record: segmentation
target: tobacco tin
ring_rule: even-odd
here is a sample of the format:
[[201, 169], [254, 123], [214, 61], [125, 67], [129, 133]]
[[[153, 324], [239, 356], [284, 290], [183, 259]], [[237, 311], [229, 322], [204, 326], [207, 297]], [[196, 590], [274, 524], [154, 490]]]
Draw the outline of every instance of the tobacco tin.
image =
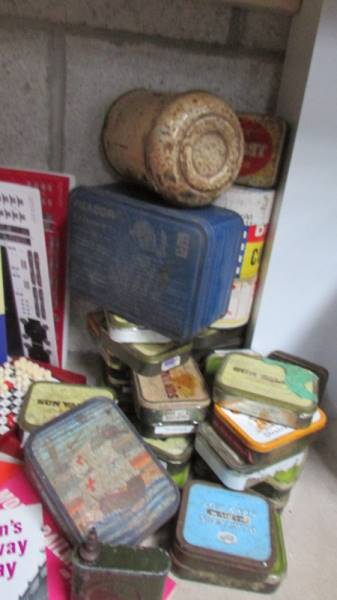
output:
[[99, 350], [104, 352], [109, 351], [110, 355], [114, 355], [136, 372], [143, 375], [151, 376], [181, 365], [189, 358], [192, 347], [191, 343], [187, 343], [178, 347], [174, 342], [166, 344], [122, 344], [114, 341], [110, 338], [105, 325], [104, 313], [89, 313], [87, 323], [89, 331], [97, 342]]
[[279, 179], [281, 161], [285, 143], [287, 130], [287, 125], [285, 121], [280, 118], [263, 115], [251, 114], [239, 114], [239, 120], [243, 131], [245, 143], [244, 157], [236, 183], [257, 188], [275, 188]]
[[28, 432], [31, 432], [63, 413], [85, 402], [90, 399], [98, 396], [107, 398], [111, 400], [116, 400], [116, 396], [113, 391], [103, 387], [95, 387], [84, 385], [59, 383], [55, 382], [36, 382], [31, 385], [26, 395], [18, 420], [21, 429]]
[[273, 509], [264, 498], [248, 493], [233, 492], [215, 484], [194, 480], [186, 483], [183, 493], [182, 501], [178, 517], [173, 552], [178, 559], [193, 568], [208, 569], [214, 573], [240, 576], [246, 579], [264, 579], [274, 565], [276, 548], [273, 515]]
[[136, 427], [143, 437], [160, 438], [158, 439], [164, 438], [194, 434], [197, 428], [197, 423], [185, 423], [187, 422], [179, 423], [161, 423], [147, 424], [140, 421], [136, 421]]
[[213, 392], [214, 401], [224, 407], [230, 409], [288, 427], [297, 428], [304, 428], [310, 424], [318, 403], [317, 393], [318, 385], [318, 377], [310, 371], [292, 364], [233, 352], [226, 357], [216, 374]]
[[119, 343], [171, 343], [170, 339], [154, 331], [138, 325], [131, 323], [125, 319], [108, 311], [105, 311], [106, 322], [109, 335], [112, 340]]
[[147, 437], [143, 438], [146, 444], [151, 448], [158, 458], [171, 464], [181, 465], [187, 462], [191, 457], [193, 450], [193, 444], [190, 437], [186, 436], [181, 436], [179, 437], [169, 437], [165, 439], [159, 439]]
[[277, 350], [269, 354], [268, 358], [275, 360], [279, 360], [283, 362], [288, 362], [302, 367], [311, 371], [317, 375], [318, 379], [318, 390], [319, 402], [322, 398], [328, 381], [329, 375], [329, 371], [324, 367], [300, 357], [281, 351]]
[[279, 482], [279, 489], [290, 489], [294, 482], [294, 480], [290, 486], [282, 485], [281, 480], [289, 478], [291, 474], [295, 473], [299, 475], [300, 469], [304, 464], [306, 457], [306, 451], [302, 452], [262, 468], [255, 468], [251, 470], [251, 466], [245, 467], [241, 470], [230, 468], [222, 455], [217, 452], [200, 433], [197, 433], [195, 440], [195, 448], [196, 450], [225, 486], [233, 490], [242, 491], [248, 489], [257, 484], [263, 481], [267, 481], [272, 485]]
[[139, 419], [148, 424], [163, 423], [179, 423], [186, 422], [197, 423], [203, 421], [211, 401], [202, 376], [195, 362], [191, 357], [183, 366], [168, 370], [158, 375], [150, 377], [145, 377], [136, 373], [132, 374], [135, 387], [135, 408]]
[[229, 330], [246, 325], [249, 321], [257, 284], [257, 275], [251, 279], [243, 280], [236, 278], [233, 281], [231, 294], [227, 311], [220, 319], [211, 324], [211, 328], [223, 330]]
[[243, 327], [232, 329], [230, 331], [213, 329], [213, 324], [211, 329], [211, 327], [204, 330], [192, 340], [193, 344], [193, 350], [202, 350], [206, 349], [209, 351], [218, 348], [232, 348], [240, 347], [243, 341], [244, 329]]
[[116, 403], [104, 398], [96, 398], [62, 415], [33, 433], [25, 445], [25, 457], [28, 474], [51, 512], [71, 543], [77, 544], [83, 541], [89, 528], [95, 527], [100, 541], [115, 544], [136, 544], [157, 529], [175, 513], [179, 502], [179, 493], [175, 485], [125, 416]]
[[298, 451], [307, 445], [319, 431], [323, 429], [327, 420], [325, 413], [320, 408], [316, 409], [310, 425], [301, 429], [294, 429], [259, 419], [215, 405], [212, 424], [218, 432], [229, 444], [234, 446], [237, 452], [249, 462], [255, 464], [263, 461], [267, 458], [274, 460]]
[[96, 560], [89, 561], [82, 558], [78, 549], [72, 553], [72, 583], [71, 600], [97, 599], [106, 600], [113, 598], [120, 600], [162, 600], [163, 591], [165, 580], [170, 568], [170, 559], [168, 554], [160, 548], [156, 548], [121, 546], [112, 546], [100, 543]]

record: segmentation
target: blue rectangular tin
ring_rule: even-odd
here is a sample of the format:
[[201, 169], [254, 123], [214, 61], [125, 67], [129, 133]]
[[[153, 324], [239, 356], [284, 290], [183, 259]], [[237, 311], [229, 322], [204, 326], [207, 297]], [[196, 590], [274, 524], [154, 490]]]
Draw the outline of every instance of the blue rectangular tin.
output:
[[242, 233], [242, 219], [236, 213], [215, 207], [182, 210], [151, 203], [155, 196], [149, 192], [143, 192], [138, 188], [118, 184], [108, 186], [76, 188], [71, 194], [70, 241], [70, 283], [73, 290], [92, 299], [100, 308], [112, 311], [135, 323], [148, 327], [174, 340], [185, 340], [191, 338], [222, 315], [227, 309]]

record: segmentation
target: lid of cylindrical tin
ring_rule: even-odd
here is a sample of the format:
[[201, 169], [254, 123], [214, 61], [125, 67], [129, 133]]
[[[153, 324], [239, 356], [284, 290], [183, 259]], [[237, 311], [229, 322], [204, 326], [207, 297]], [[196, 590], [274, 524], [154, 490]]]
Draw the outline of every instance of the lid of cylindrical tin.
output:
[[307, 427], [302, 429], [295, 429], [252, 417], [244, 414], [235, 412], [215, 404], [214, 409], [216, 417], [234, 432], [243, 443], [248, 447], [257, 452], [266, 453], [303, 438], [308, 437], [324, 428], [327, 420], [325, 413], [320, 409], [315, 410], [311, 424]]
[[268, 501], [256, 495], [244, 492], [235, 492], [218, 485], [196, 480], [187, 483], [184, 489], [176, 530], [176, 540], [185, 556], [209, 560], [210, 564], [221, 563], [226, 570], [232, 568], [238, 571], [253, 570], [257, 573], [269, 573], [274, 562], [275, 550], [274, 528], [272, 520], [273, 510]]
[[33, 433], [25, 445], [25, 456], [28, 472], [41, 493], [49, 508], [71, 542], [75, 544], [82, 542], [89, 528], [95, 526], [99, 541], [117, 544], [136, 544], [156, 530], [174, 514], [179, 502], [179, 492], [158, 461], [116, 404], [105, 398], [96, 398], [62, 415]]

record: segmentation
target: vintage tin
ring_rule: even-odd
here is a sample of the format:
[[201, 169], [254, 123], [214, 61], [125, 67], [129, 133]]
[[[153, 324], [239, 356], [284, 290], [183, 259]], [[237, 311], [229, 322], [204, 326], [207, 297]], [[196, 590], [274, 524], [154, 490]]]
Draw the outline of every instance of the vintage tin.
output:
[[182, 489], [185, 485], [189, 478], [190, 472], [190, 462], [186, 463], [186, 464], [178, 466], [172, 465], [169, 463], [167, 463], [167, 471], [179, 489]]
[[243, 589], [249, 591], [264, 593], [268, 593], [272, 592], [278, 588], [287, 571], [287, 561], [281, 522], [280, 516], [275, 512], [273, 515], [275, 526], [275, 560], [270, 572], [263, 581], [259, 580], [251, 581], [241, 577], [219, 573], [214, 573], [208, 569], [194, 568], [178, 560], [173, 551], [171, 553], [173, 572], [180, 577], [185, 579], [223, 586], [232, 588]]
[[226, 409], [216, 404], [212, 418], [212, 425], [219, 435], [247, 462], [251, 464], [263, 464], [280, 460], [305, 448], [325, 426], [327, 421], [325, 413], [320, 409], [316, 410], [309, 426], [299, 429], [294, 429], [252, 417]]
[[194, 434], [197, 428], [197, 424], [190, 422], [163, 423], [147, 424], [138, 420], [134, 422], [137, 429], [143, 437], [148, 437], [161, 439], [165, 439], [169, 437], [182, 436]]
[[219, 97], [203, 91], [190, 91], [183, 93], [161, 93], [140, 89], [130, 91], [117, 99], [111, 107], [106, 117], [103, 129], [103, 145], [107, 159], [117, 172], [125, 179], [134, 180], [155, 190], [162, 196], [174, 203], [185, 206], [202, 206], [208, 204], [224, 189], [230, 187], [238, 174], [242, 163], [244, 148], [243, 135], [238, 119], [228, 104]]
[[318, 391], [319, 401], [321, 401], [325, 391], [329, 376], [329, 372], [326, 368], [322, 366], [297, 356], [281, 351], [277, 350], [269, 354], [268, 358], [294, 364], [309, 370], [316, 374], [318, 378]]
[[[228, 456], [233, 456], [233, 452], [218, 435], [219, 445], [216, 450], [209, 443], [202, 434], [198, 432], [195, 439], [195, 448], [196, 450], [225, 486], [233, 490], [242, 491], [250, 488], [263, 481], [267, 481], [271, 485], [283, 490], [290, 489], [295, 481], [295, 479], [292, 480], [292, 484], [287, 486], [286, 482], [291, 478], [293, 473], [299, 475], [300, 471], [306, 460], [306, 452], [304, 451], [273, 464], [260, 468], [242, 463], [241, 467], [231, 468], [228, 464]], [[221, 455], [218, 449], [221, 448]]]
[[25, 446], [25, 458], [28, 474], [57, 522], [71, 543], [76, 544], [83, 542], [90, 527], [95, 527], [100, 541], [113, 544], [136, 544], [156, 530], [174, 514], [180, 501], [177, 488], [119, 408], [116, 403], [104, 398], [96, 398], [66, 413], [31, 434]]
[[143, 438], [146, 444], [151, 448], [158, 458], [171, 464], [181, 465], [189, 461], [193, 451], [193, 444], [190, 437], [186, 436], [182, 436], [178, 437], [171, 437], [165, 439], [161, 439], [146, 437]]
[[207, 570], [215, 576], [220, 575], [237, 577], [247, 581], [263, 581], [270, 572], [275, 561], [276, 549], [276, 541], [274, 513], [268, 502], [261, 497], [248, 493], [240, 493], [225, 489], [220, 485], [194, 480], [187, 483], [184, 490], [176, 528], [175, 539], [171, 554], [180, 562], [193, 569]]
[[195, 361], [191, 357], [183, 366], [168, 370], [156, 376], [148, 377], [133, 373], [133, 378], [135, 389], [135, 408], [139, 419], [148, 424], [185, 423], [198, 423], [204, 420], [211, 401], [202, 376]]
[[155, 204], [152, 193], [116, 184], [109, 186], [78, 188], [71, 193], [70, 228], [70, 284], [74, 291], [93, 300], [97, 306], [112, 311], [137, 324], [150, 328], [171, 339], [180, 341], [190, 339], [222, 315], [227, 309], [242, 233], [242, 219], [235, 213], [214, 207], [181, 210]]
[[[204, 358], [202, 371], [207, 380], [213, 381], [215, 375], [217, 371], [220, 367], [223, 362], [224, 357], [233, 351], [229, 350], [216, 349], [210, 353]], [[241, 348], [239, 349], [235, 349], [235, 353], [242, 353], [258, 357], [262, 355], [248, 348]]]
[[56, 382], [36, 382], [31, 385], [26, 395], [18, 420], [21, 429], [28, 432], [31, 432], [63, 413], [85, 402], [90, 399], [98, 396], [107, 398], [111, 400], [116, 400], [116, 396], [113, 391], [106, 388], [83, 385], [58, 383]]
[[227, 355], [216, 374], [213, 392], [213, 400], [223, 407], [292, 428], [304, 428], [310, 424], [317, 406], [318, 400], [317, 396], [318, 384], [318, 377], [309, 370], [288, 363], [236, 353], [232, 353]]
[[226, 330], [241, 327], [248, 323], [250, 316], [257, 284], [257, 276], [252, 279], [244, 280], [234, 279], [228, 308], [226, 313], [222, 317], [211, 324], [211, 328]]
[[218, 348], [223, 349], [234, 349], [241, 346], [244, 336], [244, 328], [240, 327], [227, 331], [214, 329], [212, 324], [212, 328], [207, 328], [194, 337], [192, 341], [193, 345], [193, 351], [208, 350], [206, 351], [214, 350]]
[[83, 551], [83, 546], [74, 551], [72, 555], [72, 583], [71, 600], [87, 600], [91, 599], [108, 600], [112, 598], [118, 598], [118, 600], [162, 600], [163, 588], [170, 566], [170, 557], [162, 548], [150, 548], [123, 546], [114, 546], [92, 542], [86, 544]]
[[105, 311], [105, 315], [107, 327], [107, 330], [111, 339], [116, 342], [121, 343], [171, 343], [170, 339], [152, 330], [131, 323], [125, 319], [108, 311]]
[[287, 490], [285, 491], [276, 489], [267, 483], [263, 482], [251, 488], [250, 487], [250, 491], [256, 493], [265, 497], [274, 508], [277, 512], [282, 512], [289, 500], [290, 496], [291, 490]]
[[188, 360], [192, 347], [192, 343], [187, 343], [179, 346], [172, 342], [168, 344], [123, 344], [112, 341], [107, 332], [103, 313], [99, 312], [97, 313], [90, 313], [87, 318], [87, 326], [90, 333], [97, 343], [100, 352], [103, 357], [107, 355], [114, 356], [126, 364], [132, 369], [138, 373], [147, 376], [152, 376], [183, 364]]
[[239, 114], [239, 119], [243, 132], [245, 144], [244, 156], [239, 175], [236, 181], [239, 184], [249, 186], [256, 188], [276, 188], [280, 173], [281, 161], [286, 139], [287, 125], [283, 119], [264, 115], [250, 114]]

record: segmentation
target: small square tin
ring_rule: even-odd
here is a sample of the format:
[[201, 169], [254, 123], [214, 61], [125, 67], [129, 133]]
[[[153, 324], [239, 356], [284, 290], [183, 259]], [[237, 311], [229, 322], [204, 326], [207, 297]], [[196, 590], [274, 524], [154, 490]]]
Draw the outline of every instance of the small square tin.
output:
[[202, 376], [195, 361], [190, 358], [183, 366], [172, 369], [151, 377], [145, 377], [133, 372], [133, 378], [135, 389], [135, 408], [139, 419], [148, 424], [185, 423], [197, 423], [204, 420], [211, 401]]
[[320, 408], [316, 409], [311, 422], [306, 428], [294, 429], [259, 419], [215, 405], [211, 423], [217, 432], [247, 462], [255, 465], [266, 464], [280, 460], [305, 448], [316, 437], [317, 433], [325, 427], [327, 419], [325, 414]]
[[136, 372], [148, 376], [155, 375], [162, 372], [181, 365], [189, 358], [192, 348], [191, 342], [183, 345], [179, 346], [172, 342], [165, 344], [130, 344], [114, 342], [109, 336], [106, 327], [104, 313], [89, 313], [87, 321], [88, 329], [97, 343], [100, 351], [103, 355], [108, 352], [118, 358]]
[[257, 188], [275, 188], [279, 179], [281, 161], [285, 143], [287, 130], [287, 124], [283, 119], [264, 115], [250, 114], [240, 114], [238, 116], [243, 131], [245, 144], [244, 157], [240, 171], [236, 183]]
[[110, 337], [113, 341], [120, 343], [170, 343], [172, 340], [150, 329], [131, 323], [125, 319], [108, 311], [105, 311], [105, 315], [107, 326], [107, 330]]
[[112, 401], [117, 398], [113, 391], [106, 388], [74, 384], [67, 384], [47, 381], [33, 383], [30, 387], [27, 392], [18, 420], [20, 426], [23, 431], [31, 432], [65, 412], [66, 412], [94, 397], [105, 397]]
[[223, 575], [241, 577], [246, 580], [263, 580], [271, 570], [275, 560], [276, 546], [273, 510], [267, 501], [259, 496], [248, 493], [240, 493], [225, 489], [219, 485], [193, 480], [185, 485], [177, 523], [173, 553], [176, 558], [191, 568], [204, 570]]
[[288, 362], [299, 366], [309, 370], [316, 374], [318, 378], [318, 393], [319, 401], [321, 401], [325, 391], [329, 376], [329, 371], [324, 367], [300, 357], [281, 351], [277, 350], [269, 354], [268, 358], [284, 362]]
[[115, 544], [136, 544], [156, 530], [174, 514], [179, 502], [179, 494], [176, 487], [116, 404], [105, 398], [96, 398], [62, 415], [33, 433], [25, 445], [25, 457], [28, 474], [49, 509], [71, 543], [78, 544], [84, 540], [89, 528], [95, 527], [100, 541]]
[[318, 387], [318, 377], [310, 371], [292, 364], [233, 352], [226, 357], [216, 374], [213, 391], [213, 398], [215, 402], [226, 408], [278, 424], [294, 428], [304, 428], [310, 424], [318, 403], [317, 391]]

